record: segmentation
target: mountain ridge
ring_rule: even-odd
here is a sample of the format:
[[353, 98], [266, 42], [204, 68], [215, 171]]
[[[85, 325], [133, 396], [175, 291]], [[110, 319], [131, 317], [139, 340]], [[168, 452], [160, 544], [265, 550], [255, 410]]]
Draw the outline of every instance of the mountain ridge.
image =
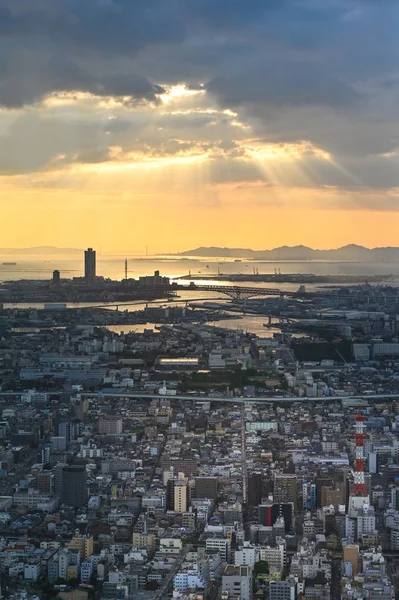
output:
[[369, 248], [355, 244], [349, 244], [335, 249], [318, 250], [303, 245], [291, 246], [283, 246], [267, 250], [256, 250], [239, 248], [217, 247], [213, 246], [209, 247], [200, 247], [179, 253], [179, 256], [200, 256], [214, 258], [220, 257], [273, 260], [311, 260], [324, 259], [361, 262], [372, 261], [394, 261], [399, 260], [399, 247], [381, 247]]

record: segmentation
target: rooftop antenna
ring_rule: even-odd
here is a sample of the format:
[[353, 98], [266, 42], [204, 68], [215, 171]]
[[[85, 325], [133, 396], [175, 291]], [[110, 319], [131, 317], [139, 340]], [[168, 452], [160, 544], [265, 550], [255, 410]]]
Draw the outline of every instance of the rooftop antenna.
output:
[[127, 280], [128, 276], [128, 261], [126, 257], [125, 262], [125, 280]]

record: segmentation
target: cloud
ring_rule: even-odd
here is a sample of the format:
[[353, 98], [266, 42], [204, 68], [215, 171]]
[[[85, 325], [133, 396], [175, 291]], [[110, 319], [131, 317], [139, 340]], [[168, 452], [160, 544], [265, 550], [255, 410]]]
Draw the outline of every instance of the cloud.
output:
[[[0, 106], [19, 111], [19, 117], [9, 126], [7, 117], [0, 112], [0, 170], [4, 173], [27, 172], [75, 164], [92, 164], [150, 157], [205, 155], [209, 163], [209, 176], [215, 183], [282, 180], [286, 163], [267, 165], [245, 155], [245, 141], [253, 137], [275, 145], [308, 143], [333, 157], [328, 161], [316, 156], [304, 156], [285, 172], [285, 185], [339, 186], [353, 188], [383, 189], [398, 186], [396, 153], [399, 146], [399, 87], [397, 31], [399, 3], [386, 0], [255, 0], [56, 0], [0, 0]], [[170, 91], [179, 86], [196, 93], [186, 98], [174, 98]]]

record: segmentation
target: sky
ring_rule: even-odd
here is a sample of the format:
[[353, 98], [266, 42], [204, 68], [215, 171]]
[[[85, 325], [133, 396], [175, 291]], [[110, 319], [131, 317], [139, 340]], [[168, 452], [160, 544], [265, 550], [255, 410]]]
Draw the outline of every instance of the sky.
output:
[[101, 247], [108, 252], [175, 252], [199, 246], [270, 248], [286, 244], [330, 248], [354, 242], [368, 246], [399, 246], [399, 5], [395, 0], [0, 0], [0, 215], [2, 248], [41, 245]]

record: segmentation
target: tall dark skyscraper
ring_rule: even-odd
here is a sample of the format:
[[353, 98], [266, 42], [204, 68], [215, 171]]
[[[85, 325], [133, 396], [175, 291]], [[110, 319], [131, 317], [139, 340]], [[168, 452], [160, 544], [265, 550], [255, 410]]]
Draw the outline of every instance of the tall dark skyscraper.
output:
[[86, 497], [86, 469], [84, 465], [67, 465], [62, 470], [62, 503], [75, 508], [79, 508], [85, 505], [87, 500]]
[[96, 276], [96, 252], [92, 248], [88, 248], [85, 252], [85, 276], [86, 282], [92, 282]]
[[52, 280], [54, 285], [59, 285], [60, 283], [60, 271], [58, 270], [54, 270], [53, 273], [53, 278]]

